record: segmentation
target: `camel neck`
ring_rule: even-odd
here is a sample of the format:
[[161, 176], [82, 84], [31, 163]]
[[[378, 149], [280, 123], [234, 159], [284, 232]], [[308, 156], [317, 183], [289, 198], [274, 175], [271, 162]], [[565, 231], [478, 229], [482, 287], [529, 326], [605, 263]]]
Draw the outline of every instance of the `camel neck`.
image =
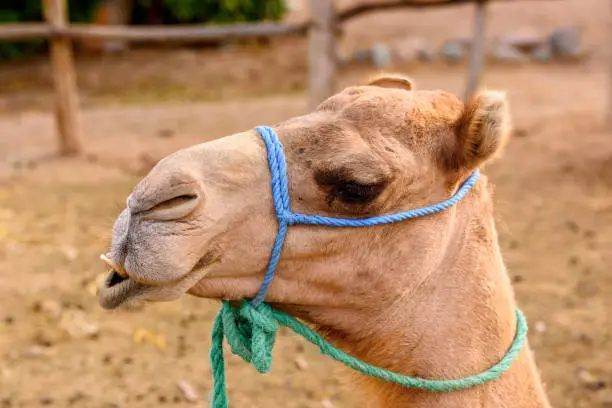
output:
[[[496, 289], [489, 287], [472, 295], [462, 294], [451, 300], [447, 291], [427, 287], [427, 295], [417, 295], [415, 301], [397, 305], [387, 315], [369, 322], [364, 320], [363, 327], [369, 327], [367, 336], [357, 332], [354, 337], [344, 335], [338, 341], [344, 343], [348, 351], [362, 360], [404, 375], [432, 379], [455, 379], [481, 372], [496, 364], [503, 356], [511, 344], [516, 324], [512, 304], [492, 293]], [[453, 407], [460, 406], [481, 407], [511, 405], [517, 407], [546, 407], [527, 345], [511, 369], [498, 380], [468, 390], [445, 393], [434, 393], [410, 389], [364, 377], [359, 380], [367, 391], [366, 396], [370, 398], [372, 407]], [[423, 308], [421, 296], [436, 299], [444, 298], [445, 302]], [[479, 307], [469, 301], [468, 295], [477, 298], [489, 297], [489, 301]], [[391, 322], [392, 317], [407, 313], [405, 318]]]
[[[411, 277], [413, 284], [407, 284], [404, 292], [379, 308], [372, 304], [357, 311], [353, 309], [310, 310], [306, 318], [319, 326], [319, 331], [327, 334], [328, 340], [360, 360], [400, 374], [431, 379], [451, 379], [460, 378], [484, 371], [499, 362], [511, 345], [516, 329], [513, 294], [499, 250], [492, 219], [472, 218], [449, 236], [447, 248], [451, 256], [442, 256], [431, 270], [409, 271], [403, 275]], [[407, 388], [357, 374], [358, 388], [364, 390], [371, 407], [406, 407], [421, 408], [513, 406], [519, 408], [549, 408], [527, 343], [510, 370], [492, 382], [466, 390], [443, 393], [435, 393]], [[395, 264], [410, 265], [410, 258], [406, 260]], [[402, 271], [389, 271], [391, 275]]]

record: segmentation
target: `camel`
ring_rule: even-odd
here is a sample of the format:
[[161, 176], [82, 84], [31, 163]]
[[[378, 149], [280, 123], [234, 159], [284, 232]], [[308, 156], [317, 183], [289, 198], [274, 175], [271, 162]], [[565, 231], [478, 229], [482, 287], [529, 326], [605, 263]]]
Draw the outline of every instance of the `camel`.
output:
[[[452, 379], [482, 372], [500, 360], [512, 342], [516, 329], [515, 298], [499, 247], [493, 212], [491, 187], [484, 173], [461, 201], [442, 212], [405, 221], [362, 228], [331, 228], [313, 225], [290, 226], [274, 277], [265, 300], [275, 309], [300, 319], [337, 347], [360, 360], [400, 374], [432, 379]], [[333, 217], [360, 218], [399, 212], [440, 202], [453, 195], [470, 174], [495, 160], [503, 152], [511, 127], [509, 104], [504, 92], [483, 89], [466, 102], [443, 90], [415, 90], [411, 78], [389, 74], [349, 87], [322, 102], [313, 112], [272, 125], [285, 151], [292, 211]], [[110, 252], [102, 257], [112, 270], [98, 292], [100, 306], [111, 309], [143, 301], [171, 301], [185, 294], [210, 299], [238, 301], [254, 297], [260, 287], [277, 232], [265, 146], [255, 130], [250, 130], [179, 150], [162, 159], [134, 189], [114, 225]], [[528, 341], [509, 370], [496, 380], [465, 390], [439, 393], [413, 389], [355, 374], [355, 388], [363, 392], [364, 407], [497, 407], [540, 408], [550, 406]]]

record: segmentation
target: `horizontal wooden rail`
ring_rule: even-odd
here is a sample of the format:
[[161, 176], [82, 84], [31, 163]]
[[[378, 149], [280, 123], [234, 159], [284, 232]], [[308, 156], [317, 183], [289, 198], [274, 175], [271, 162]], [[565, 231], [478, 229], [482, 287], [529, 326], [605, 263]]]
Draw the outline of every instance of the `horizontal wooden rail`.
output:
[[[454, 6], [477, 3], [483, 0], [371, 0], [365, 1], [339, 11], [336, 16], [338, 22], [344, 22], [363, 14], [375, 11], [379, 11], [402, 8], [409, 9], [425, 9], [430, 8]], [[491, 0], [491, 2], [524, 2], [533, 0]], [[557, 0], [544, 0], [547, 1], [559, 1]]]
[[224, 26], [147, 26], [143, 27], [131, 26], [106, 26], [82, 24], [72, 24], [66, 29], [66, 34], [73, 38], [89, 39], [90, 38], [120, 40], [124, 40], [132, 42], [145, 41], [214, 41], [232, 39], [283, 36], [307, 33], [307, 27], [303, 25], [293, 25], [273, 23], [257, 23], [253, 24], [239, 24]]
[[0, 40], [6, 40], [10, 41], [34, 39], [48, 38], [52, 36], [53, 29], [49, 24], [45, 23], [7, 23], [5, 24], [0, 24]]
[[30, 24], [0, 24], [0, 40], [23, 40], [35, 38], [67, 37], [73, 39], [94, 39], [123, 40], [133, 42], [157, 42], [176, 41], [180, 42], [201, 41], [217, 41], [229, 39], [268, 37], [294, 35], [306, 35], [308, 28], [308, 24], [291, 24], [269, 23], [239, 24], [225, 26], [195, 25], [169, 26], [109, 26], [90, 24], [78, 24], [74, 23], [61, 27], [53, 27], [44, 23], [34, 23]]

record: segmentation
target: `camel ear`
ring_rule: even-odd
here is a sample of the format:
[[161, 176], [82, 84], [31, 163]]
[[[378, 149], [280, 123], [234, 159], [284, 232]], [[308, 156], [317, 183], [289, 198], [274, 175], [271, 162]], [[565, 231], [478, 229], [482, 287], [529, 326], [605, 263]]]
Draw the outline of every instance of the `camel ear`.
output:
[[375, 86], [385, 88], [392, 88], [401, 89], [409, 91], [413, 90], [413, 85], [412, 81], [408, 78], [400, 75], [391, 74], [391, 75], [378, 76], [373, 78], [368, 81], [367, 85], [371, 86]]
[[449, 163], [453, 170], [466, 169], [473, 169], [495, 158], [504, 149], [511, 127], [509, 108], [505, 93], [497, 91], [482, 91], [476, 95], [468, 102], [456, 124], [456, 143], [451, 152]]

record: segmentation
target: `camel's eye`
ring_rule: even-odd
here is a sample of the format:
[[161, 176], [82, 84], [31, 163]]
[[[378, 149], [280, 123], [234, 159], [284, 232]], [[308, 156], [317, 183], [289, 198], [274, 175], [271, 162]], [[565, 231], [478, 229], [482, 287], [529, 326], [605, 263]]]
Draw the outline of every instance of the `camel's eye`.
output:
[[333, 188], [332, 195], [348, 204], [360, 204], [367, 203], [374, 200], [383, 190], [384, 186], [380, 185], [370, 185], [353, 182], [343, 182], [345, 183], [336, 184]]
[[388, 183], [383, 177], [378, 177], [370, 173], [356, 175], [349, 169], [340, 168], [342, 169], [320, 171], [316, 172], [314, 176], [316, 181], [325, 192], [328, 204], [330, 205], [335, 201], [349, 205], [367, 204], [375, 200], [383, 191]]

